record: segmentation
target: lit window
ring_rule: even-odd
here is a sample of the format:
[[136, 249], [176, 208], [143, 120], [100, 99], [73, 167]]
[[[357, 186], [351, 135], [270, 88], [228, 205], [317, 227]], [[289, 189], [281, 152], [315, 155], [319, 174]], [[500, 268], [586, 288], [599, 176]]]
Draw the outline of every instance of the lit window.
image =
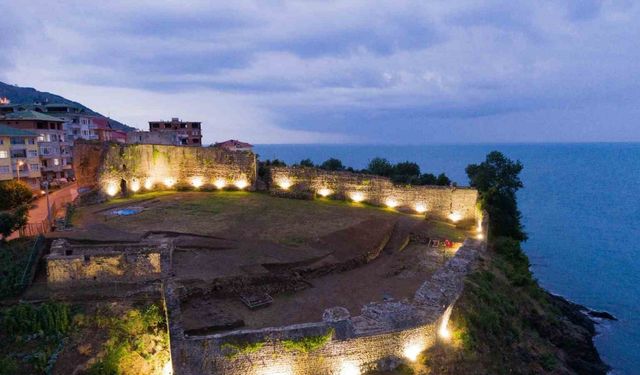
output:
[[60, 162], [58, 158], [54, 158], [53, 161], [54, 161], [54, 165], [57, 166], [61, 163]]
[[5, 150], [0, 150], [0, 159], [3, 159], [8, 158], [8, 152]]

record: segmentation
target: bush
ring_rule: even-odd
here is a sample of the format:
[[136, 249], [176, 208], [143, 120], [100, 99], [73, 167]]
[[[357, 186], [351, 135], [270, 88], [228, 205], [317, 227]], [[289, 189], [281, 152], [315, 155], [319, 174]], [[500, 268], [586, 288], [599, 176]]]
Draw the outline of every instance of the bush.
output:
[[330, 158], [321, 164], [320, 167], [322, 169], [332, 171], [340, 171], [345, 170], [345, 168], [341, 160], [334, 158]]
[[12, 211], [6, 211], [0, 212], [0, 235], [2, 235], [2, 240], [5, 241], [8, 236], [12, 233], [22, 228], [27, 224], [28, 220], [28, 208], [26, 205], [22, 205]]
[[33, 196], [32, 192], [28, 185], [22, 181], [14, 180], [0, 182], [0, 197], [4, 197], [0, 201], [0, 210], [9, 210], [14, 209], [29, 202]]

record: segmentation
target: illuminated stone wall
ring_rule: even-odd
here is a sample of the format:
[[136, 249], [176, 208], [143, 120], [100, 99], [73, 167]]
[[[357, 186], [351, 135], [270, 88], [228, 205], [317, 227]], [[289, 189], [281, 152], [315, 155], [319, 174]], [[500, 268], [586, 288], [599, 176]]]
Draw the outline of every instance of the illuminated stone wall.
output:
[[359, 174], [347, 172], [333, 172], [314, 168], [298, 167], [270, 167], [269, 188], [276, 195], [284, 196], [288, 194], [297, 195], [307, 192], [320, 195], [327, 194], [334, 199], [359, 200], [375, 205], [384, 206], [392, 205], [399, 209], [421, 213], [424, 209], [428, 215], [444, 218], [455, 218], [455, 220], [472, 220], [478, 217], [476, 202], [478, 197], [477, 190], [470, 188], [455, 187], [394, 185], [389, 178], [372, 175]]
[[248, 151], [228, 151], [223, 149], [210, 147], [187, 147], [163, 145], [146, 145], [80, 142], [74, 148], [74, 167], [79, 187], [98, 188], [112, 196], [120, 192], [122, 179], [126, 182], [127, 190], [134, 191], [150, 190], [174, 187], [182, 184], [198, 187], [232, 186], [240, 183], [242, 188], [252, 189], [256, 179], [256, 155]]
[[53, 242], [50, 250], [50, 254], [46, 256], [47, 280], [50, 286], [55, 287], [73, 286], [77, 283], [136, 282], [160, 278], [162, 274], [162, 247], [132, 246], [73, 246], [63, 239], [58, 239]]
[[[336, 307], [325, 310], [322, 321], [281, 327], [252, 330], [238, 330], [226, 333], [186, 337], [180, 323], [180, 306], [178, 294], [171, 282], [165, 285], [165, 296], [170, 319], [171, 350], [174, 373], [185, 375], [218, 374], [229, 375], [264, 375], [268, 374], [297, 375], [329, 374], [352, 375], [363, 374], [370, 370], [388, 370], [403, 362], [412, 363], [421, 352], [433, 345], [446, 327], [452, 307], [462, 292], [465, 278], [480, 253], [486, 249], [485, 241], [468, 239], [452, 258], [418, 289], [411, 300], [372, 302], [362, 307], [360, 314], [352, 317], [346, 308]], [[286, 340], [296, 340], [303, 337], [320, 336], [328, 332], [333, 332], [331, 339], [318, 349], [307, 352], [301, 352], [286, 346]], [[262, 343], [257, 350], [238, 351], [230, 348], [229, 343]], [[486, 237], [487, 229], [485, 221], [482, 234]]]

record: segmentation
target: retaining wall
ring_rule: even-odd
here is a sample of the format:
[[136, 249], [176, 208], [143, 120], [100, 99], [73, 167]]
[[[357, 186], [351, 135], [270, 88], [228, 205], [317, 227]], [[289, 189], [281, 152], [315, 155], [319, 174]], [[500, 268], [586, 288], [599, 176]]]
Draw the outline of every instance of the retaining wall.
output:
[[212, 147], [191, 147], [160, 145], [103, 143], [91, 142], [77, 142], [74, 148], [74, 168], [79, 188], [97, 188], [114, 196], [121, 191], [121, 182], [125, 180], [128, 191], [147, 190], [170, 187], [165, 185], [168, 181], [173, 186], [194, 184], [194, 179], [198, 179], [198, 185], [213, 187], [215, 182], [222, 180], [228, 187], [239, 181], [246, 181], [248, 189], [252, 189], [256, 179], [256, 155], [249, 151], [228, 151], [224, 149]]
[[441, 218], [449, 218], [453, 217], [457, 220], [473, 220], [479, 217], [476, 206], [478, 194], [474, 188], [455, 187], [429, 186], [396, 185], [388, 178], [379, 176], [344, 172], [327, 171], [315, 168], [299, 167], [271, 167], [269, 175], [269, 188], [272, 193], [282, 196], [299, 196], [318, 194], [324, 189], [328, 189], [332, 198], [338, 199], [353, 200], [353, 194], [360, 194], [363, 201], [374, 205], [385, 206], [391, 201], [400, 209], [415, 212], [417, 208], [426, 209], [427, 214], [433, 216]]
[[161, 278], [165, 259], [169, 254], [163, 254], [163, 246], [121, 246], [116, 245], [108, 246], [73, 246], [63, 239], [58, 239], [53, 242], [50, 250], [50, 254], [46, 256], [47, 280], [51, 287], [58, 287], [73, 286], [77, 283], [92, 283], [96, 284], [110, 282], [137, 282]]

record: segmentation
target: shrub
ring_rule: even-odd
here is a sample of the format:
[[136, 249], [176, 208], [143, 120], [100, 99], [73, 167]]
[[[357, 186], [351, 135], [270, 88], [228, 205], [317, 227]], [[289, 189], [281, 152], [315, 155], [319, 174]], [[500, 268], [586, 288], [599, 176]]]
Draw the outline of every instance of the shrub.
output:
[[0, 212], [0, 235], [2, 235], [2, 239], [3, 241], [12, 233], [22, 228], [27, 224], [28, 220], [28, 207], [25, 205], [23, 205], [11, 211], [6, 211]]
[[283, 340], [282, 343], [285, 348], [289, 350], [296, 351], [303, 353], [308, 353], [316, 350], [322, 347], [331, 340], [334, 332], [334, 328], [330, 328], [324, 335], [311, 336], [307, 336], [297, 339]]
[[0, 210], [10, 210], [27, 203], [32, 199], [33, 195], [31, 190], [27, 184], [22, 181], [14, 180], [0, 182], [0, 196], [4, 198], [0, 200]]

